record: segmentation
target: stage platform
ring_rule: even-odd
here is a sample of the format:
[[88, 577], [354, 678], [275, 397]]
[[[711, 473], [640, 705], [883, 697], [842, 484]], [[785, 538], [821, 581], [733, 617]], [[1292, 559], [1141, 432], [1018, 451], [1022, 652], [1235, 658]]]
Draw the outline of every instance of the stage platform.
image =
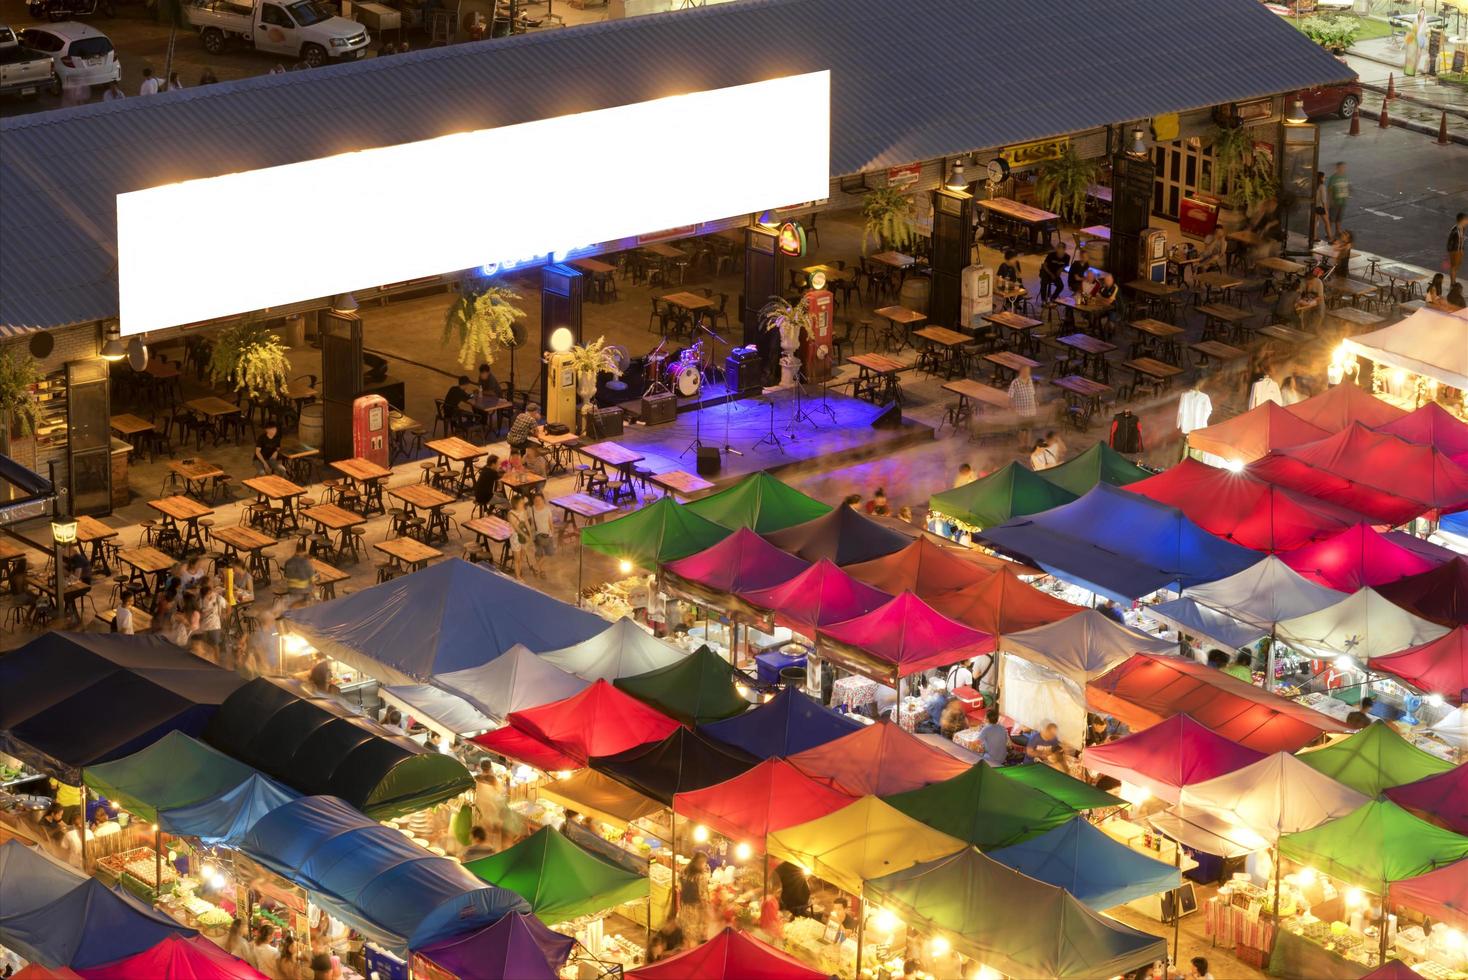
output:
[[697, 437], [704, 446], [722, 449], [727, 444], [744, 455], [722, 453], [719, 474], [706, 477], [722, 488], [755, 471], [776, 473], [839, 466], [888, 453], [935, 437], [931, 426], [905, 419], [878, 428], [872, 425], [883, 409], [832, 389], [823, 401], [820, 385], [807, 386], [799, 399], [798, 419], [796, 389], [773, 389], [761, 394], [679, 413], [674, 421], [655, 426], [629, 425], [616, 441], [647, 456], [640, 465], [656, 473], [671, 470], [696, 471], [695, 454], [691, 447]]

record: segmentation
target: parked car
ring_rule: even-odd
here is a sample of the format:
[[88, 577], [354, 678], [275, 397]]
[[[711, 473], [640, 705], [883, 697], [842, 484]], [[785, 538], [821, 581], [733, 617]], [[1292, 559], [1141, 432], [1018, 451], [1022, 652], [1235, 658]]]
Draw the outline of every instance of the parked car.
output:
[[1362, 99], [1362, 88], [1358, 80], [1353, 80], [1347, 83], [1305, 90], [1299, 93], [1306, 115], [1312, 118], [1335, 116], [1342, 118], [1350, 118], [1360, 106]]
[[14, 94], [29, 98], [35, 98], [42, 88], [52, 88], [54, 84], [54, 74], [51, 57], [43, 52], [35, 51], [21, 44], [12, 28], [0, 23], [0, 94]]
[[121, 68], [113, 45], [109, 38], [89, 25], [71, 21], [46, 26], [25, 28], [20, 34], [23, 45], [51, 56], [55, 77], [53, 89], [56, 93], [73, 86], [100, 87], [121, 79]]
[[32, 18], [58, 22], [78, 17], [91, 16], [98, 13], [107, 18], [115, 17], [115, 7], [114, 0], [27, 0], [27, 9]]
[[365, 55], [370, 39], [367, 29], [359, 23], [334, 15], [326, 5], [315, 0], [238, 0], [196, 0], [184, 8], [187, 21], [199, 31], [204, 48], [212, 54], [219, 53], [235, 40], [268, 53], [297, 57], [313, 67], [337, 60], [354, 60]]

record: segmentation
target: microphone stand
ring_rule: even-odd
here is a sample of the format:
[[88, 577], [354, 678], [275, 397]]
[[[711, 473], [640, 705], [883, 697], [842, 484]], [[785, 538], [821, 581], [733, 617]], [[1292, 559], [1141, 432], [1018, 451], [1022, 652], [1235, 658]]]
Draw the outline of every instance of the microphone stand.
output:
[[[729, 385], [729, 380], [726, 367], [724, 374], [725, 398], [725, 438], [721, 453], [743, 457], [743, 452], [733, 448], [730, 442], [730, 422], [733, 409], [734, 394]], [[700, 321], [699, 328], [711, 337], [714, 341], [727, 347], [732, 347], [727, 341]], [[711, 364], [709, 370], [713, 369]]]

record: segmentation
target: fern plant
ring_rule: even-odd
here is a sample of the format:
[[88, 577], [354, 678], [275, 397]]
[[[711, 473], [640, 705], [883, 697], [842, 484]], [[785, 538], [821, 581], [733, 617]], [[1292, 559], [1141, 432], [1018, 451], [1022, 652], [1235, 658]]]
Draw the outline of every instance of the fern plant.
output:
[[39, 423], [39, 406], [33, 387], [42, 379], [34, 359], [29, 357], [15, 357], [9, 349], [0, 351], [0, 416], [7, 432], [17, 428], [22, 436], [33, 434]]
[[250, 399], [264, 401], [281, 399], [285, 397], [291, 369], [287, 350], [276, 336], [259, 323], [243, 323], [224, 329], [215, 341], [209, 363], [209, 374], [214, 382], [244, 393]]
[[1096, 181], [1099, 167], [1095, 161], [1081, 158], [1071, 144], [1067, 144], [1060, 157], [1039, 164], [1036, 182], [1036, 199], [1040, 207], [1057, 215], [1065, 222], [1081, 224], [1085, 219], [1088, 190]]
[[1252, 207], [1276, 193], [1277, 185], [1273, 156], [1255, 150], [1251, 134], [1246, 128], [1214, 126], [1211, 143], [1215, 162], [1214, 177], [1214, 191], [1218, 194], [1225, 185], [1228, 199], [1237, 206]]
[[793, 304], [781, 297], [772, 297], [760, 313], [767, 330], [779, 330], [782, 349], [791, 350], [797, 347], [803, 338], [814, 336], [814, 319], [805, 297]]
[[880, 247], [900, 250], [910, 245], [917, 233], [914, 223], [912, 199], [895, 188], [880, 188], [870, 192], [863, 198], [862, 213], [863, 223], [861, 249], [863, 255], [867, 254], [869, 242], [875, 241]]
[[457, 360], [467, 370], [481, 362], [492, 363], [497, 350], [508, 349], [512, 343], [514, 322], [526, 316], [526, 312], [513, 304], [522, 297], [511, 289], [495, 286], [473, 294], [461, 294], [446, 312], [441, 341], [445, 345], [455, 341], [459, 346]]
[[613, 354], [613, 348], [605, 342], [604, 336], [600, 336], [588, 345], [576, 345], [570, 348], [571, 367], [578, 376], [588, 375], [595, 376], [604, 372], [620, 377], [623, 373], [620, 365]]

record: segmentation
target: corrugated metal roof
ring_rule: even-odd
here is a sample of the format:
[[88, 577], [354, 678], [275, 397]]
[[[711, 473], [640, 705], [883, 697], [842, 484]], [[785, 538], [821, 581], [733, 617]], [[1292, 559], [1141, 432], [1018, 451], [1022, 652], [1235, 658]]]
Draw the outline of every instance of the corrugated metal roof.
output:
[[[441, 48], [310, 71], [270, 75], [166, 94], [0, 120], [0, 324], [50, 326], [116, 316], [115, 195], [170, 182], [295, 162], [366, 147], [402, 143], [827, 68], [832, 71], [832, 171], [844, 175], [1346, 80], [1351, 71], [1255, 0], [912, 0], [743, 0], [726, 4]], [[669, 134], [669, 154], [741, 153], [758, 167], [762, 153], [777, 153], [780, 129], [800, 125], [800, 105], [770, 122], [770, 147], [726, 145], [717, 133]], [[422, 188], [385, 188], [382, 207], [450, 207], [454, 188], [439, 197], [428, 174]], [[178, 248], [216, 248], [230, 262], [229, 214], [220, 214], [216, 241], [178, 243], [158, 228], [158, 262]], [[486, 193], [513, 183], [531, 192], [560, 193], [548, 175], [519, 174], [510, 165], [504, 174], [486, 174]], [[281, 214], [281, 234], [308, 234], [325, 193]], [[595, 175], [596, 146], [587, 146], [581, 194], [615, 193], [616, 174]]]

